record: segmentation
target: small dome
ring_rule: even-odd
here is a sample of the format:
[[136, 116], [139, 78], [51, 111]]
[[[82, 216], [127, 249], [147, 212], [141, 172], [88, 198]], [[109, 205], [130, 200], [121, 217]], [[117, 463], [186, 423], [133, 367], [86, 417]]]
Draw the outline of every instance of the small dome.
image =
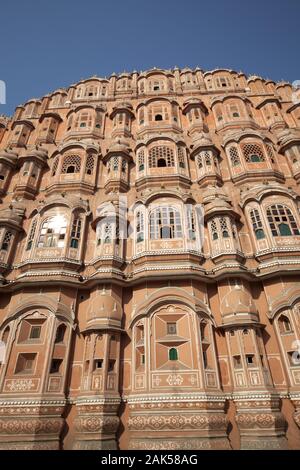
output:
[[204, 133], [199, 134], [195, 137], [194, 144], [195, 146], [199, 147], [203, 147], [212, 146], [213, 144], [212, 140], [209, 134], [210, 133], [206, 133], [202, 132]]
[[225, 201], [228, 201], [228, 197], [226, 194], [220, 187], [209, 185], [203, 192], [203, 199], [204, 203], [214, 201], [216, 202], [217, 198], [218, 199]]
[[3, 158], [7, 160], [11, 160], [14, 164], [17, 159], [17, 154], [14, 152], [10, 150], [4, 150], [0, 152], [0, 159]]
[[129, 153], [130, 149], [129, 145], [127, 141], [123, 139], [116, 139], [118, 140], [114, 141], [109, 149], [110, 152], [118, 152]]
[[249, 293], [240, 287], [236, 286], [227, 294], [226, 294], [221, 303], [221, 313], [224, 315], [230, 315], [239, 313], [240, 314], [257, 314], [257, 309], [254, 302]]
[[254, 81], [258, 79], [258, 80], [262, 80], [263, 81], [262, 77], [255, 75], [251, 75], [253, 76], [249, 76], [247, 80], [247, 83], [251, 82], [249, 81]]
[[27, 152], [27, 156], [33, 156], [46, 161], [47, 159], [47, 152], [46, 150], [42, 148], [37, 148], [39, 149], [34, 149], [30, 151]]

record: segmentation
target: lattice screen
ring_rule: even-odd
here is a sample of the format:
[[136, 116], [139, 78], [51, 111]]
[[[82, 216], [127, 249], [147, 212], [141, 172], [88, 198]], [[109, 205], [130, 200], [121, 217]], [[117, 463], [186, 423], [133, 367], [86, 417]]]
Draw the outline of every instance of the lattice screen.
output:
[[89, 154], [87, 157], [86, 165], [86, 169], [85, 170], [86, 174], [90, 174], [91, 175], [93, 173], [95, 164], [95, 159], [94, 155]]
[[[81, 164], [81, 157], [78, 155], [68, 155], [64, 157], [61, 173], [78, 173], [80, 172]], [[75, 171], [70, 171], [71, 169]]]
[[264, 162], [265, 158], [264, 153], [262, 148], [259, 144], [253, 143], [250, 144], [246, 143], [248, 144], [244, 144], [240, 147], [242, 147], [243, 154], [247, 163], [260, 162]]
[[172, 148], [165, 146], [156, 146], [158, 147], [153, 147], [149, 152], [149, 166], [150, 168], [154, 168], [158, 166], [158, 160], [161, 159], [165, 160], [166, 164], [167, 167], [171, 167], [175, 166], [175, 163], [174, 152]]
[[229, 152], [231, 162], [232, 166], [237, 166], [241, 164], [240, 159], [238, 151], [236, 147], [230, 147]]

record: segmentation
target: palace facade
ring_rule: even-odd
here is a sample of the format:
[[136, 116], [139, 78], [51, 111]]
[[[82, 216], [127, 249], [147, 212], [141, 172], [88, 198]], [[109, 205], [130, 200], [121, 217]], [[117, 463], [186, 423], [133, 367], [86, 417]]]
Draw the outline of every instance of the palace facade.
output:
[[17, 107], [13, 118], [0, 117], [0, 449], [300, 449], [300, 185], [300, 100], [294, 99], [293, 86], [223, 69], [208, 72], [177, 68], [120, 74], [104, 79], [93, 77]]

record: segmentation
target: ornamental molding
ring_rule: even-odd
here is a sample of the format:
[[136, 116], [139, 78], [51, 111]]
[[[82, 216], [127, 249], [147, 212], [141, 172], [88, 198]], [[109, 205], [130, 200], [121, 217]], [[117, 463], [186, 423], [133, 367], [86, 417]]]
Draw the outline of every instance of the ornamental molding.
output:
[[28, 264], [40, 264], [52, 262], [55, 263], [71, 263], [81, 267], [82, 263], [82, 262], [78, 260], [75, 260], [71, 258], [63, 257], [56, 258], [52, 258], [48, 257], [50, 258], [29, 258], [18, 264], [14, 265], [15, 268], [19, 268]]
[[137, 259], [141, 258], [145, 256], [156, 256], [168, 254], [176, 254], [174, 255], [183, 254], [192, 254], [197, 256], [204, 257], [203, 253], [201, 251], [193, 250], [188, 250], [182, 249], [184, 250], [178, 249], [174, 250], [163, 249], [165, 250], [145, 251], [142, 252], [142, 253], [135, 255], [131, 258], [132, 260], [133, 261]]
[[120, 404], [122, 400], [121, 401], [121, 397], [113, 397], [97, 398], [93, 398], [81, 397], [77, 399], [74, 399], [73, 403], [77, 406], [87, 405], [91, 405]]
[[167, 395], [126, 395], [122, 395], [122, 401], [129, 404], [140, 403], [150, 403], [173, 402], [219, 402], [225, 402], [226, 400], [225, 395], [219, 395], [215, 394], [211, 395], [203, 393], [205, 394], [185, 394], [177, 395], [179, 394]]
[[68, 403], [66, 399], [62, 400], [52, 399], [54, 400], [48, 399], [50, 400], [39, 400], [35, 399], [31, 400], [30, 399], [20, 400], [14, 400], [8, 399], [6, 400], [0, 400], [0, 407], [12, 407], [16, 406], [21, 407], [36, 406], [40, 406], [42, 407], [47, 406], [51, 406], [55, 407], [60, 406], [64, 406]]

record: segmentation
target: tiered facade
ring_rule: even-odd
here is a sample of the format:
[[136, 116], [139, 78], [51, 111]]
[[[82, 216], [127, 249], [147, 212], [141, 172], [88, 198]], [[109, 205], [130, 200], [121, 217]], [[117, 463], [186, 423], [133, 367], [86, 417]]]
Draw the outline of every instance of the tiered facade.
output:
[[291, 84], [273, 82], [228, 70], [173, 69], [110, 76], [109, 80], [94, 77], [17, 107], [12, 119], [0, 117], [0, 449], [300, 449], [300, 368], [299, 353], [300, 321], [300, 103], [294, 100]]

